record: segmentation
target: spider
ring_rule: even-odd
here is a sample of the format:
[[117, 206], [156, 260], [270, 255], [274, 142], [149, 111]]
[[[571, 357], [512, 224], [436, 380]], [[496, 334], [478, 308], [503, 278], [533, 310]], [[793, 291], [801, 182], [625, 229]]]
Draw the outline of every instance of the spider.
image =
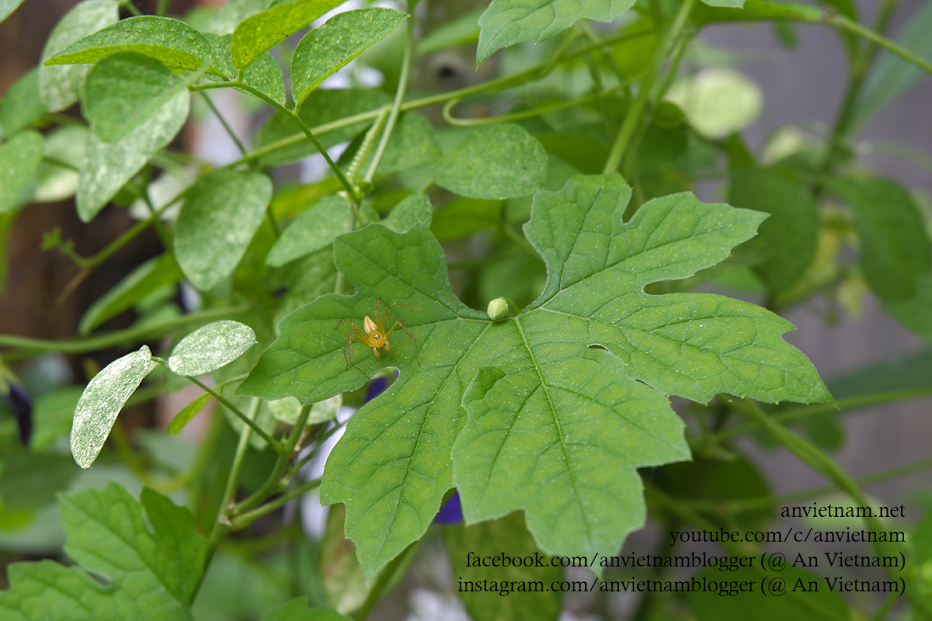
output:
[[[338, 329], [342, 323], [348, 324], [353, 327], [346, 333], [346, 343], [343, 349], [348, 366], [351, 365], [368, 377], [366, 373], [352, 361], [352, 343], [356, 342], [373, 348], [373, 353], [376, 358], [380, 357], [379, 349], [384, 347], [385, 351], [390, 351], [391, 347], [388, 339], [396, 328], [401, 327], [414, 342], [415, 352], [415, 358], [419, 366], [417, 339], [399, 319], [388, 315], [391, 311], [400, 306], [422, 311], [421, 308], [399, 303], [392, 306], [380, 315], [379, 308], [381, 300], [377, 299], [376, 307], [374, 313], [374, 320], [365, 315], [363, 329], [353, 322], [340, 319], [334, 329]], [[387, 319], [396, 322], [387, 331], [385, 325]]]

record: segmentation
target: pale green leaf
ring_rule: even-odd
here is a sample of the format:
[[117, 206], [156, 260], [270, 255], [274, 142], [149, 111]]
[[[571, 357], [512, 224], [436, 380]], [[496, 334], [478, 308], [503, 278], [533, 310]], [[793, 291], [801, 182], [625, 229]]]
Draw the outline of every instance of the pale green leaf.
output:
[[401, 24], [408, 17], [404, 13], [390, 9], [376, 8], [351, 11], [338, 14], [318, 28], [312, 30], [300, 41], [295, 50], [292, 62], [292, 72], [293, 96], [296, 106], [300, 106], [309, 95], [321, 82], [344, 66], [363, 51], [386, 36]]
[[[268, 408], [277, 420], [283, 423], [293, 425], [297, 423], [303, 406], [293, 397], [286, 398], [267, 402]], [[306, 423], [310, 425], [326, 422], [334, 419], [342, 405], [342, 395], [336, 395], [335, 397], [313, 404]]]
[[343, 615], [331, 608], [320, 607], [312, 609], [308, 607], [307, 600], [302, 597], [290, 601], [264, 617], [262, 621], [351, 621], [351, 619]]
[[110, 54], [93, 66], [86, 79], [82, 95], [82, 111], [96, 137], [106, 143], [113, 143], [150, 118], [178, 93], [186, 89], [198, 74], [194, 74], [187, 80], [171, 71], [158, 60], [132, 52]]
[[804, 187], [782, 176], [775, 170], [756, 168], [744, 168], [733, 173], [728, 198], [731, 205], [772, 214], [761, 226], [757, 237], [747, 244], [765, 257], [762, 263], [756, 266], [755, 270], [773, 294], [780, 294], [792, 288], [805, 273], [815, 258], [820, 223], [816, 203], [811, 193]]
[[930, 248], [921, 214], [908, 192], [901, 186], [889, 180], [879, 178], [849, 179], [831, 179], [826, 183], [829, 190], [847, 202], [853, 212], [860, 242], [860, 262], [864, 276], [873, 291], [884, 300], [897, 301], [908, 300], [913, 294], [915, 277], [919, 274], [927, 274], [930, 269]]
[[24, 0], [0, 0], [0, 22], [4, 21], [7, 17], [15, 11]]
[[0, 109], [0, 125], [8, 138], [23, 129], [26, 128], [46, 113], [46, 109], [39, 95], [39, 74], [37, 68], [33, 68], [22, 76], [12, 85], [3, 97]]
[[709, 6], [715, 7], [730, 8], [743, 8], [745, 0], [702, 0], [703, 3]]
[[32, 130], [28, 130], [15, 135], [7, 142], [0, 145], [0, 214], [16, 209], [28, 201], [30, 194], [29, 190], [44, 153], [44, 143], [42, 135]]
[[[542, 580], [546, 586], [563, 579], [563, 568], [550, 566], [550, 558], [544, 557], [544, 567], [479, 567], [468, 565], [467, 559], [504, 555], [513, 558], [537, 558], [541, 555], [528, 532], [521, 514], [516, 512], [500, 519], [467, 527], [461, 524], [446, 526], [442, 529], [451, 567], [458, 583], [482, 583], [487, 580], [507, 585], [529, 585]], [[560, 592], [550, 589], [534, 592], [520, 592], [510, 588], [507, 598], [493, 593], [473, 592], [467, 589], [458, 590], [457, 594], [472, 619], [488, 619], [536, 621], [556, 621], [560, 616], [562, 608]]]
[[178, 93], [143, 123], [114, 143], [104, 143], [92, 134], [88, 138], [88, 142], [81, 168], [78, 193], [76, 198], [78, 214], [83, 222], [91, 221], [117, 192], [148, 162], [150, 158], [169, 144], [186, 122], [190, 105], [190, 96], [186, 90]]
[[[374, 119], [370, 119], [333, 129], [319, 130], [314, 128], [338, 123], [344, 118], [376, 109], [392, 101], [387, 94], [377, 89], [320, 89], [313, 91], [300, 110], [299, 116], [310, 128], [315, 129], [315, 134], [325, 148], [350, 140], [371, 125]], [[264, 147], [280, 141], [287, 141], [288, 145], [259, 159], [262, 166], [275, 166], [296, 161], [316, 153], [316, 149], [294, 122], [279, 113], [272, 116], [259, 131], [256, 147]]]
[[193, 71], [204, 68], [213, 75], [223, 78], [222, 65], [215, 57], [213, 46], [203, 34], [180, 20], [166, 17], [143, 15], [122, 20], [111, 26], [84, 38], [45, 60], [45, 65], [82, 64], [95, 63], [103, 57], [119, 52], [132, 52], [154, 58], [168, 67]]
[[208, 393], [205, 393], [194, 400], [184, 407], [172, 420], [168, 426], [167, 433], [171, 435], [180, 433], [186, 425], [200, 413], [213, 396]]
[[330, 10], [344, 2], [344, 0], [288, 0], [273, 2], [271, 6], [266, 10], [247, 18], [238, 25], [233, 33], [231, 50], [233, 63], [236, 68], [242, 70], [286, 38]]
[[62, 166], [43, 160], [38, 167], [36, 174], [37, 185], [32, 200], [36, 202], [57, 202], [74, 196], [79, 186], [79, 171], [83, 160], [88, 139], [88, 129], [81, 125], [66, 125], [55, 129], [45, 135], [44, 156], [67, 165]]
[[71, 450], [76, 462], [83, 468], [89, 468], [98, 456], [122, 407], [152, 368], [151, 353], [148, 346], [144, 345], [139, 349], [112, 362], [99, 372], [87, 385], [76, 407], [71, 434]]
[[422, 193], [416, 193], [408, 196], [392, 209], [388, 216], [380, 223], [394, 231], [400, 233], [406, 232], [417, 224], [423, 224], [430, 227], [432, 216], [432, 209], [429, 197]]
[[498, 50], [525, 41], [541, 42], [554, 36], [565, 30], [581, 19], [589, 19], [606, 22], [615, 20], [634, 5], [634, 0], [494, 0], [479, 19], [480, 33], [476, 62], [480, 64]]
[[487, 199], [502, 199], [526, 196], [543, 187], [547, 170], [547, 156], [543, 147], [521, 126], [510, 123], [502, 123], [478, 129], [438, 162], [434, 174], [435, 183], [440, 186], [464, 197]]
[[79, 333], [85, 335], [107, 320], [130, 308], [154, 291], [177, 282], [181, 277], [181, 273], [171, 253], [165, 253], [160, 256], [147, 261], [135, 269], [109, 291], [93, 303], [82, 317], [79, 326]]
[[217, 9], [202, 28], [202, 32], [220, 35], [231, 35], [239, 24], [244, 20], [264, 10], [268, 7], [270, 0], [230, 0]]
[[[119, 18], [118, 8], [119, 2], [112, 0], [85, 0], [74, 5], [57, 24], [47, 40], [42, 52], [41, 59], [43, 63], [53, 56], [81, 39], [117, 22]], [[39, 66], [39, 87], [41, 99], [46, 107], [53, 112], [64, 110], [79, 100], [80, 90], [89, 67], [83, 66], [45, 66], [44, 64]]]
[[262, 220], [272, 195], [272, 185], [270, 179], [262, 173], [220, 169], [203, 176], [189, 191], [176, 224], [175, 254], [182, 271], [196, 288], [207, 291], [232, 273], [243, 256]]
[[257, 342], [254, 331], [247, 325], [231, 320], [221, 320], [206, 325], [185, 336], [174, 348], [168, 360], [169, 368], [178, 375], [194, 377], [209, 373], [227, 365], [238, 358]]
[[[548, 281], [541, 298], [509, 320], [493, 324], [486, 313], [465, 307], [452, 293], [440, 245], [421, 224], [401, 236], [382, 226], [369, 226], [334, 240], [336, 263], [356, 291], [354, 296], [326, 295], [291, 313], [280, 325], [280, 333], [240, 388], [240, 392], [275, 399], [293, 396], [306, 405], [362, 386], [380, 367], [398, 367], [401, 376], [383, 393], [358, 411], [328, 461], [321, 491], [323, 502], [347, 504], [347, 534], [356, 543], [359, 560], [369, 578], [425, 532], [449, 488], [465, 489], [463, 509], [472, 521], [497, 517], [522, 508], [539, 547], [549, 553], [576, 554], [617, 549], [627, 533], [641, 524], [644, 512], [637, 466], [689, 458], [680, 423], [664, 396], [670, 393], [705, 402], [721, 392], [768, 401], [831, 401], [831, 396], [805, 356], [781, 338], [793, 325], [769, 311], [751, 304], [711, 294], [647, 295], [643, 287], [653, 282], [682, 279], [726, 259], [733, 247], [752, 237], [765, 215], [724, 205], [706, 205], [687, 193], [646, 202], [627, 224], [621, 219], [631, 191], [618, 175], [572, 177], [560, 193], [537, 192], [526, 234], [548, 265]], [[348, 325], [374, 315], [376, 304], [396, 322], [404, 322], [377, 359], [369, 347], [347, 341]], [[498, 425], [483, 442], [481, 412], [488, 410], [489, 421], [513, 418], [517, 435]], [[482, 492], [490, 476], [503, 488]], [[528, 465], [528, 455], [546, 465], [538, 471]]]
[[664, 97], [681, 107], [692, 127], [705, 136], [712, 138], [722, 138], [743, 129], [755, 121], [763, 107], [763, 98], [759, 87], [747, 77], [730, 69], [713, 68], [704, 70], [695, 75], [675, 83]]
[[289, 227], [285, 229], [269, 253], [266, 261], [268, 265], [277, 267], [321, 249], [330, 245], [335, 237], [351, 230], [354, 216], [351, 202], [345, 196], [331, 195], [324, 198], [301, 214]]
[[[62, 518], [67, 536], [66, 552], [78, 565], [66, 567], [49, 560], [11, 565], [9, 569], [10, 590], [0, 592], [0, 615], [6, 621], [121, 621], [143, 618], [147, 621], [179, 621], [192, 619], [188, 606], [200, 581], [206, 556], [207, 542], [195, 531], [193, 516], [185, 509], [176, 506], [167, 498], [147, 488], [143, 490], [140, 503], [118, 484], [111, 482], [104, 490], [92, 489], [60, 496]], [[107, 585], [101, 584], [98, 576], [104, 577]]]
[[436, 137], [434, 128], [426, 118], [416, 112], [406, 112], [400, 116], [382, 158], [376, 170], [376, 174], [391, 174], [420, 167], [436, 162], [441, 157], [442, 152]]

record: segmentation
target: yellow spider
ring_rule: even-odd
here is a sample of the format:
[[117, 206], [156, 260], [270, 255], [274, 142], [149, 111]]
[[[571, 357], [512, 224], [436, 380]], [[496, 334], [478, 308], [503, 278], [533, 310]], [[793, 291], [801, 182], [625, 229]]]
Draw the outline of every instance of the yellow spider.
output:
[[[340, 320], [335, 328], [337, 330], [342, 322], [353, 326], [346, 334], [347, 340], [343, 349], [348, 366], [351, 365], [368, 377], [366, 373], [352, 361], [352, 343], [356, 342], [373, 348], [373, 353], [376, 358], [380, 357], [379, 349], [384, 348], [387, 352], [391, 349], [389, 338], [395, 329], [401, 327], [414, 342], [416, 360], [419, 365], [417, 339], [399, 319], [388, 315], [391, 311], [400, 306], [418, 310], [423, 309], [405, 304], [395, 304], [382, 314], [379, 313], [380, 300], [378, 298], [374, 314], [375, 319], [365, 316], [363, 329], [353, 322]], [[390, 329], [386, 330], [385, 324], [387, 319], [395, 322]]]

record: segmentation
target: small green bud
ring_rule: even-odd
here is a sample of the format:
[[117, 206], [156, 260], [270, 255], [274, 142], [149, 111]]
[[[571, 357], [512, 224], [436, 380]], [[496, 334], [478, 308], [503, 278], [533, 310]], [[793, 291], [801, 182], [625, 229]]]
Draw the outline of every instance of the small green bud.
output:
[[509, 305], [506, 299], [500, 297], [491, 301], [488, 306], [487, 313], [490, 319], [494, 322], [502, 321], [507, 318], [509, 311]]

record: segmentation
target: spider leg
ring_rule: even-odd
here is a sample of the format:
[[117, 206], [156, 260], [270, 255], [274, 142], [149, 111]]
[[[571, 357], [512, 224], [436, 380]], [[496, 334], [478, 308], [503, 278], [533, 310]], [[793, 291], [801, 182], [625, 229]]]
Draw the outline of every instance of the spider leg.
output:
[[[347, 332], [346, 336], [347, 338], [346, 343], [343, 348], [344, 356], [347, 363], [347, 368], [351, 365], [370, 380], [372, 379], [359, 367], [352, 361], [352, 344], [354, 341], [359, 343], [366, 344], [362, 337], [362, 332], [357, 325], [351, 322], [343, 320], [339, 320], [343, 323], [348, 323], [354, 327]], [[339, 327], [339, 322], [336, 326]]]
[[418, 364], [420, 367], [420, 360], [419, 362], [417, 339], [404, 324], [404, 323], [394, 318], [383, 316], [383, 319], [389, 319], [396, 322], [386, 333], [386, 342], [388, 338], [397, 327], [401, 327], [412, 340], [415, 348], [415, 357]]

